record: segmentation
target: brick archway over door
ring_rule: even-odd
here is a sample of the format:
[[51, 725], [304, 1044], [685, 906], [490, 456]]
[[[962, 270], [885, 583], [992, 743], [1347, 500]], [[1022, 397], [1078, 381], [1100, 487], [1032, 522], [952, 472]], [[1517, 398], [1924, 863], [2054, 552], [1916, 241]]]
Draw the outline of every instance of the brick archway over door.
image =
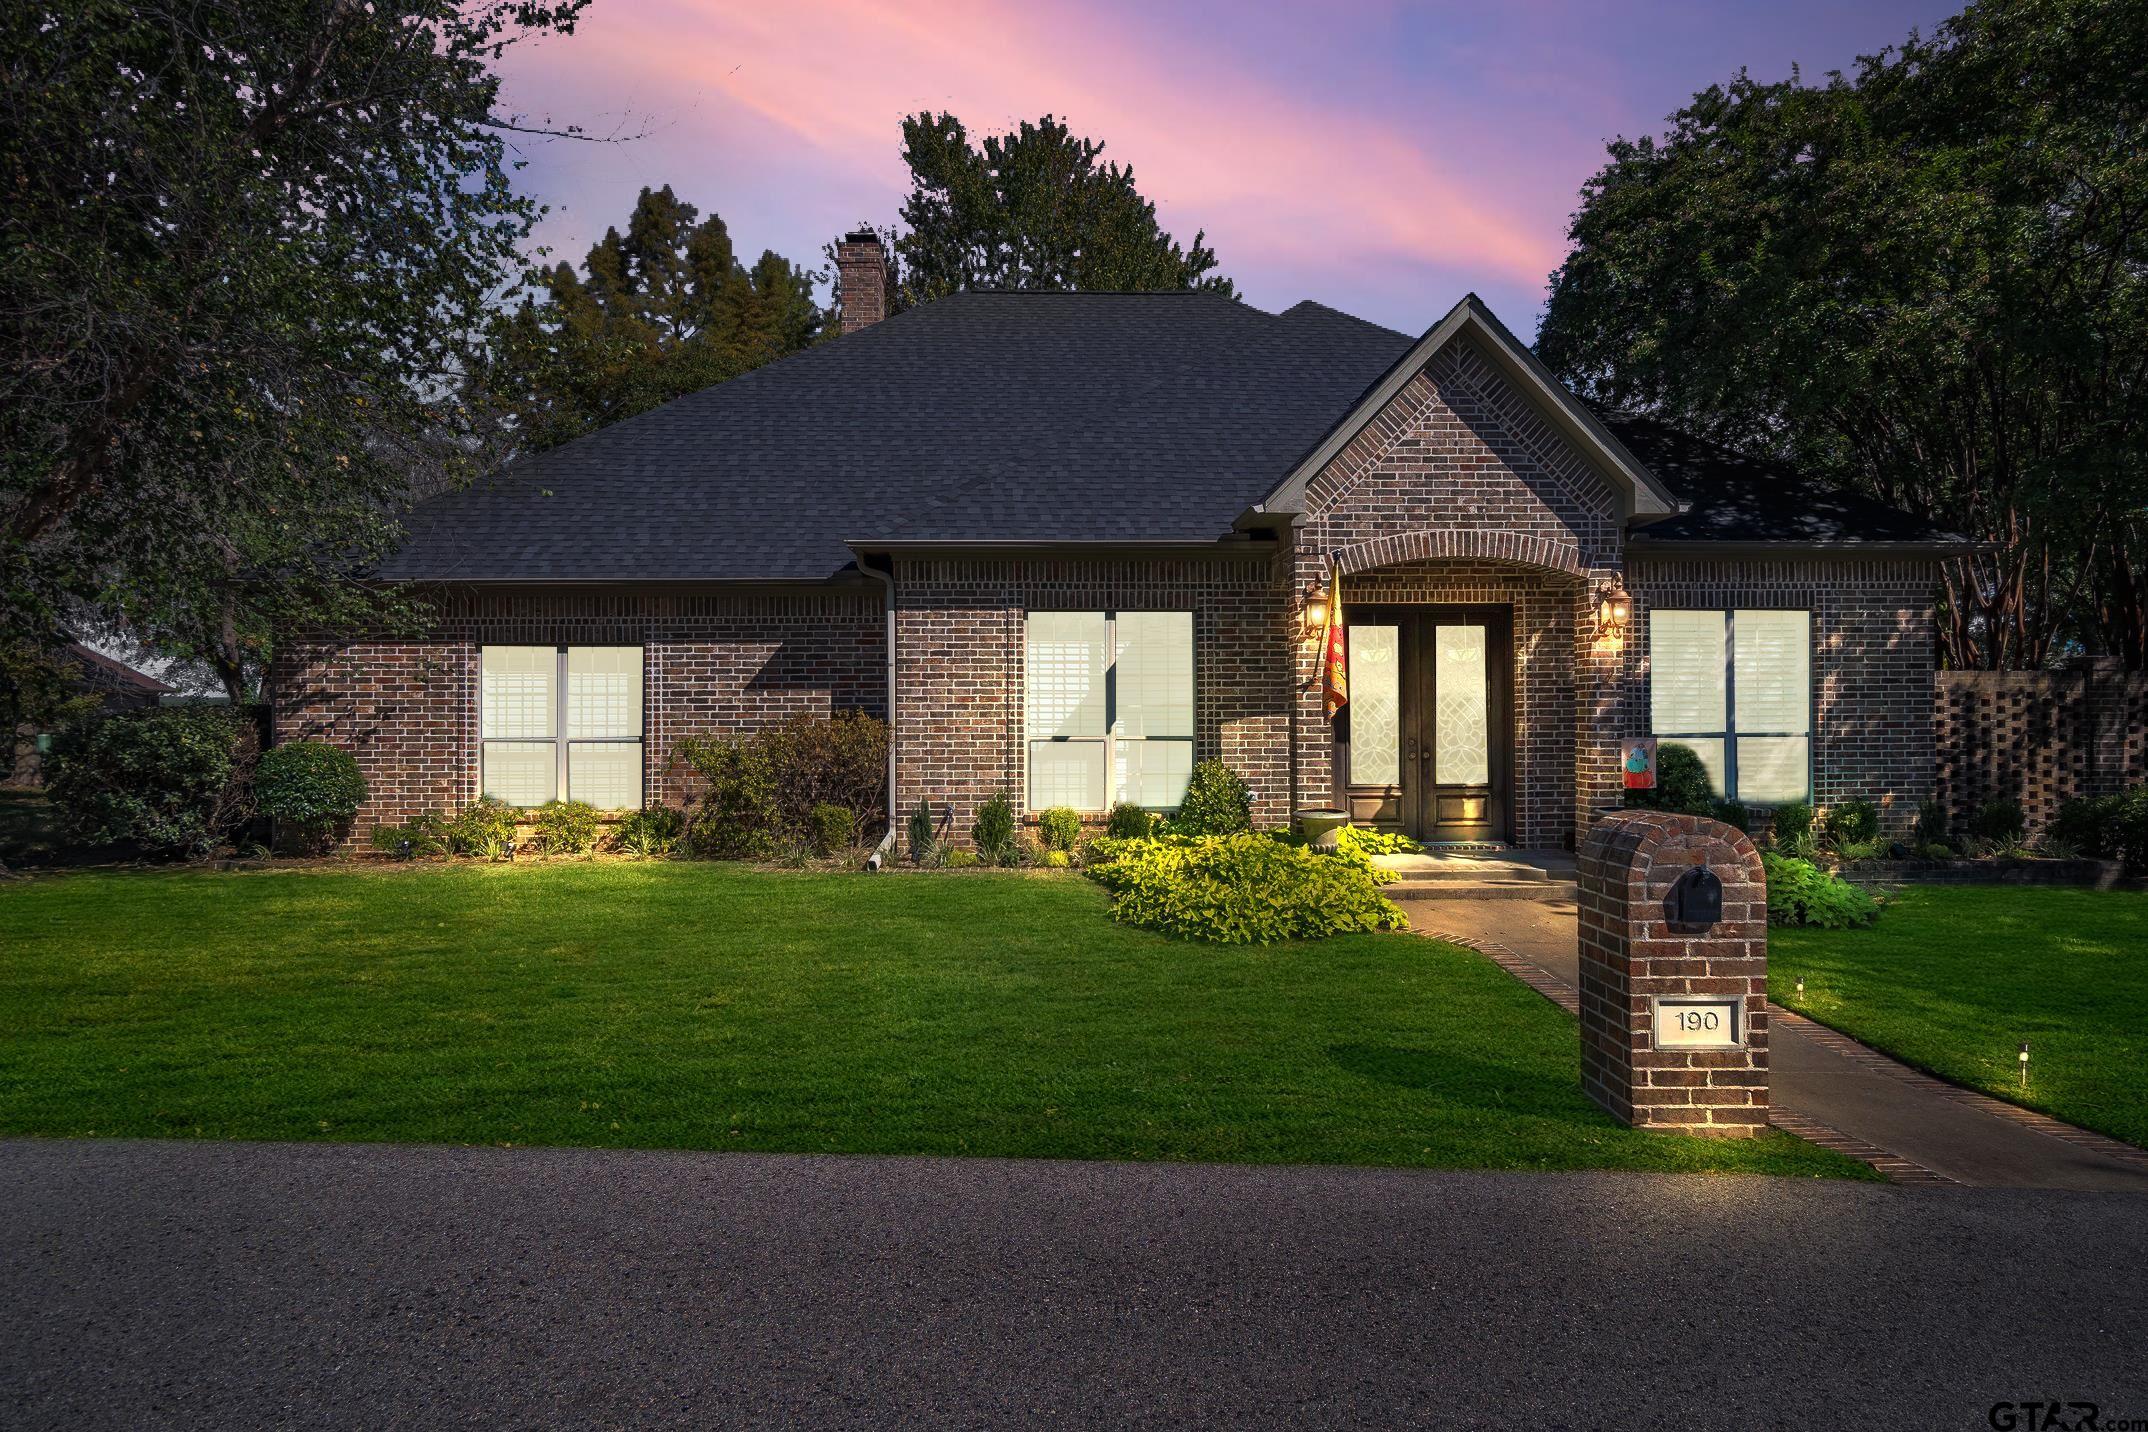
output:
[[1578, 581], [1586, 576], [1578, 544], [1536, 534], [1500, 529], [1454, 528], [1427, 529], [1384, 535], [1340, 549], [1334, 557], [1344, 576], [1380, 567], [1430, 560], [1473, 560], [1520, 564], [1562, 574]]

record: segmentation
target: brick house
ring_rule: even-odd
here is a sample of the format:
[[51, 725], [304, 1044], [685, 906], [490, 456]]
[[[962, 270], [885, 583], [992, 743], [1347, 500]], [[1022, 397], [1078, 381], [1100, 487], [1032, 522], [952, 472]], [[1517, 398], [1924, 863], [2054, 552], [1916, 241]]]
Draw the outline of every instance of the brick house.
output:
[[[687, 733], [743, 730], [794, 713], [861, 708], [892, 719], [894, 803], [951, 808], [956, 833], [999, 791], [1025, 809], [1175, 804], [1195, 760], [1220, 756], [1252, 783], [1263, 824], [1334, 804], [1428, 840], [1572, 848], [1596, 810], [1619, 800], [1618, 740], [1650, 732], [1694, 746], [1725, 792], [1755, 803], [1871, 797], [1899, 829], [1934, 782], [1932, 565], [1962, 542], [1916, 519], [1639, 419], [1594, 411], [1565, 390], [1473, 295], [1416, 339], [1306, 301], [1275, 315], [1211, 294], [964, 293], [886, 318], [878, 243], [858, 234], [839, 247], [847, 303], [843, 337], [513, 465], [414, 514], [406, 546], [376, 575], [430, 592], [440, 619], [423, 641], [318, 633], [282, 644], [271, 678], [278, 739], [320, 735], [356, 751], [373, 793], [359, 827], [494, 794], [528, 805], [561, 793], [614, 808], [679, 797], [667, 753]], [[1309, 613], [1339, 571], [1352, 689], [1343, 720], [1326, 720]]]

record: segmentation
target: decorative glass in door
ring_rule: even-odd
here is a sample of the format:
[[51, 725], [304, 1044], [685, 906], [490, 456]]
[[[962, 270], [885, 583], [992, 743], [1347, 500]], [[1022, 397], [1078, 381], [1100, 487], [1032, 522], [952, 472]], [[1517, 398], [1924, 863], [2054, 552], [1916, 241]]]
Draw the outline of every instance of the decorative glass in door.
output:
[[1480, 786], [1490, 781], [1490, 723], [1487, 630], [1483, 625], [1440, 625], [1434, 628], [1434, 685], [1436, 706], [1433, 731], [1434, 783], [1440, 786]]
[[1393, 625], [1353, 625], [1346, 627], [1351, 691], [1350, 711], [1349, 782], [1355, 785], [1391, 787], [1401, 784], [1402, 737], [1400, 628]]

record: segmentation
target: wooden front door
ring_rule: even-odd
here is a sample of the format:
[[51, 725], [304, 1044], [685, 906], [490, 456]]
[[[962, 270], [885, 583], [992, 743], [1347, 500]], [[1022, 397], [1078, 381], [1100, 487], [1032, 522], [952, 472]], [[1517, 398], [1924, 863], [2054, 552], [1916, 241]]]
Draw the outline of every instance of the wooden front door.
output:
[[1357, 822], [1401, 831], [1423, 842], [1502, 842], [1511, 830], [1512, 708], [1511, 616], [1508, 607], [1437, 607], [1347, 609], [1351, 691], [1346, 741], [1339, 745], [1350, 809]]

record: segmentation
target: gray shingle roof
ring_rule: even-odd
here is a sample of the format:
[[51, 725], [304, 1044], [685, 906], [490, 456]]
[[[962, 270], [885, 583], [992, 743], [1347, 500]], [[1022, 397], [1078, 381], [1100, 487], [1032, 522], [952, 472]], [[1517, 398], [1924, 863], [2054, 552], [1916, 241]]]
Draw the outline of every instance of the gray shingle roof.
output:
[[[820, 580], [853, 563], [847, 541], [1212, 541], [1295, 464], [1414, 342], [1410, 337], [1308, 301], [1275, 315], [1214, 294], [972, 293], [950, 296], [513, 464], [483, 483], [429, 502], [411, 516], [409, 540], [375, 574], [386, 580]], [[1700, 468], [1662, 475], [1675, 490], [1712, 481]], [[1774, 506], [1723, 480], [1730, 499]]]

